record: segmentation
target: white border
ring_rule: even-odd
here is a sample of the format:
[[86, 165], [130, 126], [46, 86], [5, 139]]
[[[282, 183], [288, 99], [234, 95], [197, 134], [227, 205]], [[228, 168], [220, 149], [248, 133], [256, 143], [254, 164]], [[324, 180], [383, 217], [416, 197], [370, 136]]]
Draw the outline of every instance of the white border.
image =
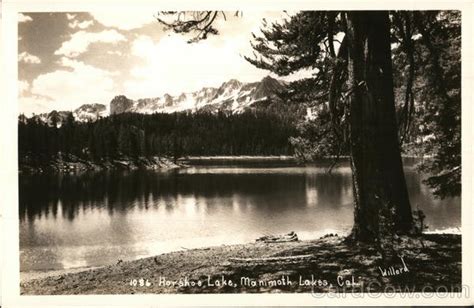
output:
[[[78, 307], [109, 306], [136, 307], [166, 305], [342, 305], [458, 305], [470, 305], [474, 304], [473, 295], [473, 226], [474, 210], [473, 195], [474, 189], [473, 170], [474, 164], [470, 162], [474, 157], [474, 125], [469, 122], [470, 115], [474, 114], [472, 95], [474, 65], [473, 56], [473, 32], [474, 3], [468, 0], [438, 1], [365, 1], [278, 0], [242, 0], [238, 1], [222, 0], [175, 0], [171, 1], [129, 0], [83, 0], [79, 3], [70, 1], [20, 0], [8, 0], [3, 2], [2, 39], [3, 52], [2, 63], [2, 105], [0, 112], [0, 205], [2, 228], [0, 233], [3, 252], [2, 259], [2, 307], [71, 306]], [[18, 78], [17, 61], [17, 12], [45, 12], [60, 11], [65, 12], [97, 10], [131, 10], [136, 9], [150, 8], [150, 11], [195, 9], [256, 10], [310, 9], [319, 10], [405, 9], [410, 10], [443, 9], [462, 9], [462, 134], [463, 138], [462, 159], [462, 239], [463, 255], [462, 260], [463, 284], [470, 287], [469, 298], [405, 298], [403, 294], [397, 294], [393, 297], [374, 298], [369, 294], [351, 296], [341, 299], [330, 298], [330, 294], [323, 298], [314, 299], [310, 294], [277, 294], [161, 295], [121, 295], [19, 296], [19, 227], [18, 204], [17, 155], [17, 82]]]

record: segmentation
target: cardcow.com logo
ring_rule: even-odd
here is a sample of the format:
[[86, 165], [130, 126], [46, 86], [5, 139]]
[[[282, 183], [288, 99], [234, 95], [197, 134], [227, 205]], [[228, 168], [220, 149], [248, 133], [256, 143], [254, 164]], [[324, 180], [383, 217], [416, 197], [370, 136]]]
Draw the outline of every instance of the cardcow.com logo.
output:
[[[470, 289], [469, 285], [453, 286], [440, 285], [436, 286], [428, 285], [421, 288], [414, 286], [396, 286], [390, 285], [382, 287], [381, 283], [377, 281], [371, 281], [373, 282], [365, 283], [361, 282], [357, 284], [350, 286], [350, 288], [345, 286], [329, 288], [329, 292], [318, 292], [312, 287], [311, 296], [315, 298], [346, 298], [349, 293], [351, 297], [360, 298], [368, 297], [371, 298], [381, 298], [379, 297], [393, 298], [397, 296], [403, 298], [469, 298], [470, 294]], [[373, 290], [383, 290], [379, 292], [370, 291]]]

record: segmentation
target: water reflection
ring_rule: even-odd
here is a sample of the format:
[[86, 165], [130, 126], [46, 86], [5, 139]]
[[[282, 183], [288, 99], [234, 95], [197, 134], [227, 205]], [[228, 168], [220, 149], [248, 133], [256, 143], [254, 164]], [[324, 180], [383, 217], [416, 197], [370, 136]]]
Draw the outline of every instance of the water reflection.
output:
[[[341, 232], [350, 228], [352, 223], [352, 188], [350, 170], [347, 166], [338, 167], [329, 175], [324, 168], [317, 167], [251, 168], [220, 167], [199, 167], [165, 172], [145, 171], [119, 172], [115, 171], [80, 174], [20, 176], [20, 231], [21, 271], [55, 269], [82, 266], [93, 266], [115, 262], [118, 258], [131, 259], [172, 250], [202, 246], [251, 241], [264, 234], [279, 233], [295, 230], [302, 238], [319, 236], [329, 231]], [[427, 215], [427, 223], [433, 229], [460, 227], [460, 199], [434, 200], [426, 187], [421, 185], [419, 175], [409, 168], [406, 172], [408, 188], [413, 206], [421, 208]]]

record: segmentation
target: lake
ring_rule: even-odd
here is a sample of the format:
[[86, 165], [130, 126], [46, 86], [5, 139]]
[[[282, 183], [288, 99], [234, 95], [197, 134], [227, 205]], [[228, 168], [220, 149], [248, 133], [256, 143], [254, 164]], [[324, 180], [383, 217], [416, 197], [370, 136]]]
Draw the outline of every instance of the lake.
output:
[[[280, 166], [276, 165], [252, 166], [201, 166], [164, 171], [108, 171], [77, 174], [43, 174], [19, 176], [20, 202], [20, 266], [22, 272], [55, 270], [97, 266], [114, 263], [119, 259], [130, 260], [171, 251], [224, 244], [233, 244], [253, 241], [260, 236], [295, 231], [301, 239], [317, 238], [327, 233], [349, 233], [353, 220], [351, 173], [348, 164], [343, 164], [327, 174], [327, 163], [313, 166]], [[419, 172], [408, 163], [405, 171], [408, 188], [413, 209], [418, 207], [424, 211], [429, 230], [459, 229], [461, 225], [461, 198], [435, 199], [428, 188], [422, 184]]]

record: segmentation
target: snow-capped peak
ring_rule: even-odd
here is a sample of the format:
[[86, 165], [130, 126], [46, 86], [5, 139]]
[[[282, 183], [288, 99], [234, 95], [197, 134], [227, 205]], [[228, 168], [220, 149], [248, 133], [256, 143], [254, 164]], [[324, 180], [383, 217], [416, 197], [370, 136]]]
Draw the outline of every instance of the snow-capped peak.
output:
[[198, 91], [185, 93], [175, 96], [165, 94], [160, 97], [132, 100], [123, 95], [118, 95], [113, 98], [108, 106], [96, 103], [83, 105], [73, 111], [53, 111], [49, 113], [42, 113], [33, 117], [52, 126], [53, 125], [60, 126], [66, 121], [68, 116], [72, 114], [76, 121], [88, 122], [95, 121], [110, 114], [118, 114], [128, 112], [144, 113], [149, 114], [157, 112], [160, 113], [168, 113], [184, 111], [194, 112], [199, 110], [215, 112], [221, 110], [235, 113], [239, 113], [249, 108], [257, 102], [268, 100], [279, 100], [278, 93], [286, 89], [286, 84], [269, 76], [258, 82], [244, 83], [234, 79], [224, 82], [218, 88], [206, 87]]
[[168, 113], [183, 111], [189, 111], [206, 110], [210, 111], [225, 110], [235, 112], [241, 112], [256, 102], [267, 99], [278, 99], [277, 94], [285, 89], [285, 84], [269, 76], [267, 76], [259, 82], [247, 83], [243, 83], [235, 79], [232, 79], [221, 84], [219, 88], [205, 87], [198, 91], [173, 96], [166, 94], [161, 97], [142, 99], [135, 101], [129, 99], [124, 96], [118, 96], [113, 99], [110, 104], [110, 109], [112, 114], [126, 112], [149, 113], [159, 112]]

